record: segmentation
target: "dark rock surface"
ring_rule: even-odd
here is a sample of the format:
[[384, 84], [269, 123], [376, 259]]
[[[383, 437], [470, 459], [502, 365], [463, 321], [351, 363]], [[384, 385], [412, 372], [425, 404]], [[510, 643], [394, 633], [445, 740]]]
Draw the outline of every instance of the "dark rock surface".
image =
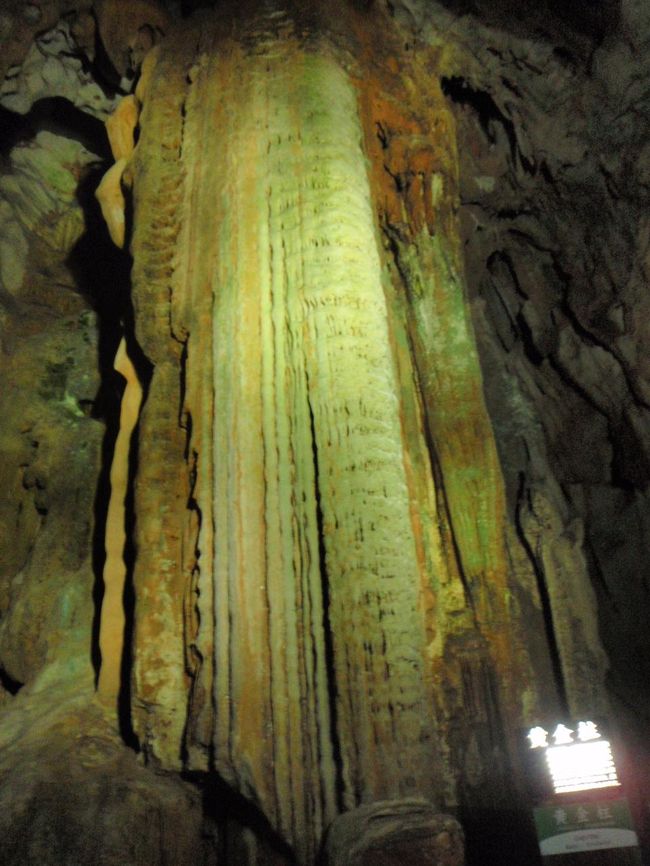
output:
[[598, 604], [598, 624], [609, 665], [607, 684], [614, 714], [633, 738], [647, 731], [649, 706], [650, 649], [643, 625], [650, 613], [648, 536], [650, 444], [647, 355], [650, 321], [647, 309], [650, 237], [646, 133], [650, 123], [649, 76], [650, 13], [645, 3], [623, 2], [615, 14], [606, 4], [594, 4], [606, 24], [594, 42], [588, 18], [573, 10], [573, 28], [557, 30], [558, 20], [548, 22], [544, 39], [523, 38], [508, 16], [501, 18], [502, 29], [488, 28], [482, 14], [454, 20], [450, 28], [471, 51], [477, 66], [456, 69], [446, 79], [447, 93], [456, 106], [461, 162], [462, 208], [468, 281], [485, 378], [486, 395], [494, 423], [512, 509], [534, 558], [539, 562], [524, 515], [539, 490], [560, 515], [566, 541], [578, 530], [577, 554], [563, 564], [566, 581], [581, 556]]
[[52, 689], [17, 699], [13, 712], [7, 713], [0, 724], [1, 755], [0, 760], [0, 832], [2, 836], [2, 861], [5, 866], [126, 866], [130, 864], [146, 866], [212, 866], [217, 862], [204, 839], [200, 795], [194, 786], [183, 783], [176, 777], [161, 775], [142, 767], [111, 730], [97, 707], [90, 706], [79, 696]]
[[437, 814], [431, 805], [422, 800], [404, 800], [379, 802], [345, 813], [332, 823], [326, 837], [326, 866], [440, 866], [463, 866], [464, 860], [462, 831], [457, 821], [446, 815]]

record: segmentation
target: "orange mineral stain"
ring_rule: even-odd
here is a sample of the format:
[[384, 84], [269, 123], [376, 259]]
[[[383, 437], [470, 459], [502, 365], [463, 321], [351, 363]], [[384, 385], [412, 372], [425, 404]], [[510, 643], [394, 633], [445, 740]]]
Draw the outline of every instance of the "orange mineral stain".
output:
[[101, 610], [99, 640], [101, 663], [97, 689], [101, 701], [115, 707], [119, 693], [124, 642], [125, 616], [123, 600], [126, 572], [124, 553], [126, 540], [125, 507], [129, 475], [129, 457], [132, 435], [138, 419], [142, 396], [142, 388], [135, 369], [127, 351], [126, 340], [122, 338], [115, 357], [114, 369], [127, 380], [121, 403], [119, 431], [116, 440], [110, 474], [111, 492], [107, 516], [105, 542], [106, 557], [103, 574], [104, 584], [104, 595]]

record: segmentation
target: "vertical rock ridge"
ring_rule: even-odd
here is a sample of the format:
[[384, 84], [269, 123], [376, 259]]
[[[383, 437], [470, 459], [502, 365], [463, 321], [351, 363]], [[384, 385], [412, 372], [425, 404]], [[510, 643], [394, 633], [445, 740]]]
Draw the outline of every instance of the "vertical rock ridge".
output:
[[[584, 528], [580, 518], [568, 519], [544, 490], [532, 487], [520, 501], [519, 516], [522, 531], [535, 566], [540, 571], [548, 594], [550, 622], [559, 662], [562, 690], [570, 717], [578, 717], [589, 712], [593, 714], [607, 714], [607, 705], [602, 675], [607, 669], [606, 658], [600, 642], [597, 620], [594, 614], [596, 607], [595, 595], [589, 581], [584, 548]], [[572, 563], [571, 570], [566, 568], [567, 561]]]
[[[269, 94], [265, 66], [272, 61], [265, 53], [255, 63], [234, 49], [232, 57], [219, 57], [219, 75], [210, 78], [235, 83], [239, 93], [224, 101], [220, 116], [224, 133], [216, 163], [228, 167], [226, 194], [216, 205], [216, 223], [223, 248], [215, 272], [215, 393], [222, 396], [215, 417], [215, 500], [217, 536], [215, 582], [218, 597], [215, 689], [217, 716], [215, 759], [217, 767], [245, 793], [260, 802], [282, 832], [298, 846], [302, 859], [313, 854], [322, 828], [332, 814], [332, 767], [322, 640], [322, 610], [311, 442], [309, 430], [300, 330], [296, 328], [296, 296], [286, 274], [297, 265], [299, 248], [286, 248], [287, 228], [281, 221], [292, 216], [293, 178], [279, 167], [288, 155], [284, 136], [288, 118], [280, 90], [292, 79], [279, 69], [277, 91]], [[277, 187], [267, 187], [267, 177], [280, 177]], [[222, 634], [230, 629], [227, 645]]]
[[186, 75], [195, 53], [194, 35], [182, 32], [166, 53], [154, 54], [145, 70], [147, 82], [140, 90], [144, 101], [140, 119], [140, 137], [129, 168], [134, 190], [134, 228], [131, 245], [134, 261], [132, 277], [136, 338], [154, 369], [140, 421], [141, 441], [148, 444], [142, 453], [135, 488], [136, 536], [137, 554], [133, 578], [137, 601], [134, 635], [133, 725], [149, 760], [160, 761], [166, 766], [179, 769], [190, 678], [184, 666], [184, 601], [192, 576], [186, 529], [192, 466], [185, 463], [186, 435], [178, 419], [183, 417], [181, 370], [185, 335], [174, 319], [170, 299], [178, 264], [177, 243], [182, 227], [181, 205], [183, 185], [181, 153]]
[[432, 797], [431, 769], [436, 763], [424, 707], [430, 707], [429, 683], [422, 652], [424, 625], [419, 603], [419, 570], [404, 462], [399, 393], [390, 343], [379, 256], [361, 138], [356, 92], [337, 65], [307, 58], [301, 98], [311, 110], [303, 124], [303, 143], [306, 156], [316, 144], [320, 162], [303, 168], [307, 188], [302, 213], [306, 360], [319, 457], [325, 538], [338, 703], [337, 716], [345, 774], [349, 778], [346, 805], [415, 790]]
[[[523, 706], [516, 684], [531, 669], [513, 599], [514, 580], [510, 571], [506, 548], [505, 490], [490, 420], [485, 405], [481, 370], [465, 291], [458, 222], [458, 163], [453, 119], [428, 71], [416, 59], [404, 69], [388, 62], [377, 73], [376, 90], [360, 84], [362, 112], [374, 200], [378, 203], [377, 222], [384, 236], [385, 261], [392, 280], [387, 288], [399, 353], [413, 369], [420, 398], [410, 424], [424, 424], [426, 448], [421, 458], [434, 485], [434, 502], [424, 514], [435, 515], [436, 536], [430, 547], [437, 559], [430, 586], [427, 607], [434, 624], [429, 626], [431, 664], [434, 677], [441, 751], [447, 767], [465, 767], [459, 776], [448, 770], [441, 782], [445, 803], [453, 805], [483, 772], [494, 773], [507, 783], [509, 754], [514, 741], [516, 721], [522, 718]], [[482, 760], [469, 725], [469, 718], [494, 766], [483, 766], [478, 775], [469, 768]], [[466, 711], [470, 697], [475, 708], [473, 714]]]

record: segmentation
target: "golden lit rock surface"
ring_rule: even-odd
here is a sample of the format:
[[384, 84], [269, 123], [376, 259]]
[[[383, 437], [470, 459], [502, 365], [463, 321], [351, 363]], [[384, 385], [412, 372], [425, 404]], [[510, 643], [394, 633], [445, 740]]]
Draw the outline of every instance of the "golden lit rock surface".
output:
[[[334, 13], [318, 23], [282, 9], [242, 18], [235, 31], [205, 21], [159, 47], [140, 117], [141, 132], [132, 166], [134, 204], [133, 273], [136, 336], [154, 368], [139, 431], [146, 443], [136, 483], [137, 536], [134, 709], [135, 729], [151, 755], [168, 767], [214, 768], [259, 807], [305, 862], [311, 862], [323, 829], [340, 807], [415, 794], [450, 807], [457, 801], [451, 763], [475, 719], [461, 722], [463, 682], [474, 680], [476, 713], [485, 722], [503, 706], [518, 718], [515, 673], [528, 663], [508, 602], [503, 489], [464, 292], [456, 221], [456, 160], [452, 121], [438, 91], [404, 104], [424, 70], [414, 64], [397, 76], [377, 58], [347, 67], [347, 47], [370, 45], [371, 37], [355, 14], [341, 5], [350, 33]], [[297, 35], [306, 27], [330, 49], [317, 53]], [[481, 694], [496, 687], [498, 669], [502, 696]], [[177, 636], [160, 648], [161, 634]]]
[[130, 456], [132, 435], [138, 419], [142, 396], [142, 388], [127, 349], [125, 339], [121, 339], [115, 358], [114, 368], [126, 381], [121, 400], [119, 428], [115, 441], [110, 474], [110, 497], [106, 519], [105, 548], [106, 555], [103, 572], [104, 591], [99, 622], [99, 648], [101, 664], [97, 685], [98, 696], [106, 704], [116, 709], [122, 680], [125, 622], [124, 600], [126, 571], [125, 554], [126, 536], [126, 513], [125, 502], [128, 490]]
[[126, 158], [120, 158], [105, 174], [96, 191], [96, 196], [99, 202], [112, 240], [118, 247], [123, 248], [125, 241], [125, 210], [126, 204], [122, 186], [122, 178], [126, 165]]
[[138, 120], [139, 112], [138, 102], [134, 94], [130, 94], [121, 100], [113, 113], [107, 118], [106, 126], [112, 153], [116, 161], [123, 159], [127, 160], [131, 157], [135, 144], [135, 132]]

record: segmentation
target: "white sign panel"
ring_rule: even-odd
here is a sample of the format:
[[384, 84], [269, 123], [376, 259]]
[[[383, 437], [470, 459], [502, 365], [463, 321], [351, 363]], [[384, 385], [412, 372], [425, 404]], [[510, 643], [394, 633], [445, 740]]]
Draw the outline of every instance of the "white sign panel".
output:
[[534, 815], [540, 851], [543, 856], [570, 854], [576, 852], [638, 847], [638, 843], [627, 801], [622, 798], [614, 800], [582, 802], [564, 805], [550, 804], [534, 809]]
[[541, 841], [539, 846], [542, 856], [547, 856], [597, 850], [604, 850], [618, 848], [634, 847], [638, 846], [638, 840], [635, 832], [631, 830], [611, 828], [605, 829], [580, 830], [560, 834]]

